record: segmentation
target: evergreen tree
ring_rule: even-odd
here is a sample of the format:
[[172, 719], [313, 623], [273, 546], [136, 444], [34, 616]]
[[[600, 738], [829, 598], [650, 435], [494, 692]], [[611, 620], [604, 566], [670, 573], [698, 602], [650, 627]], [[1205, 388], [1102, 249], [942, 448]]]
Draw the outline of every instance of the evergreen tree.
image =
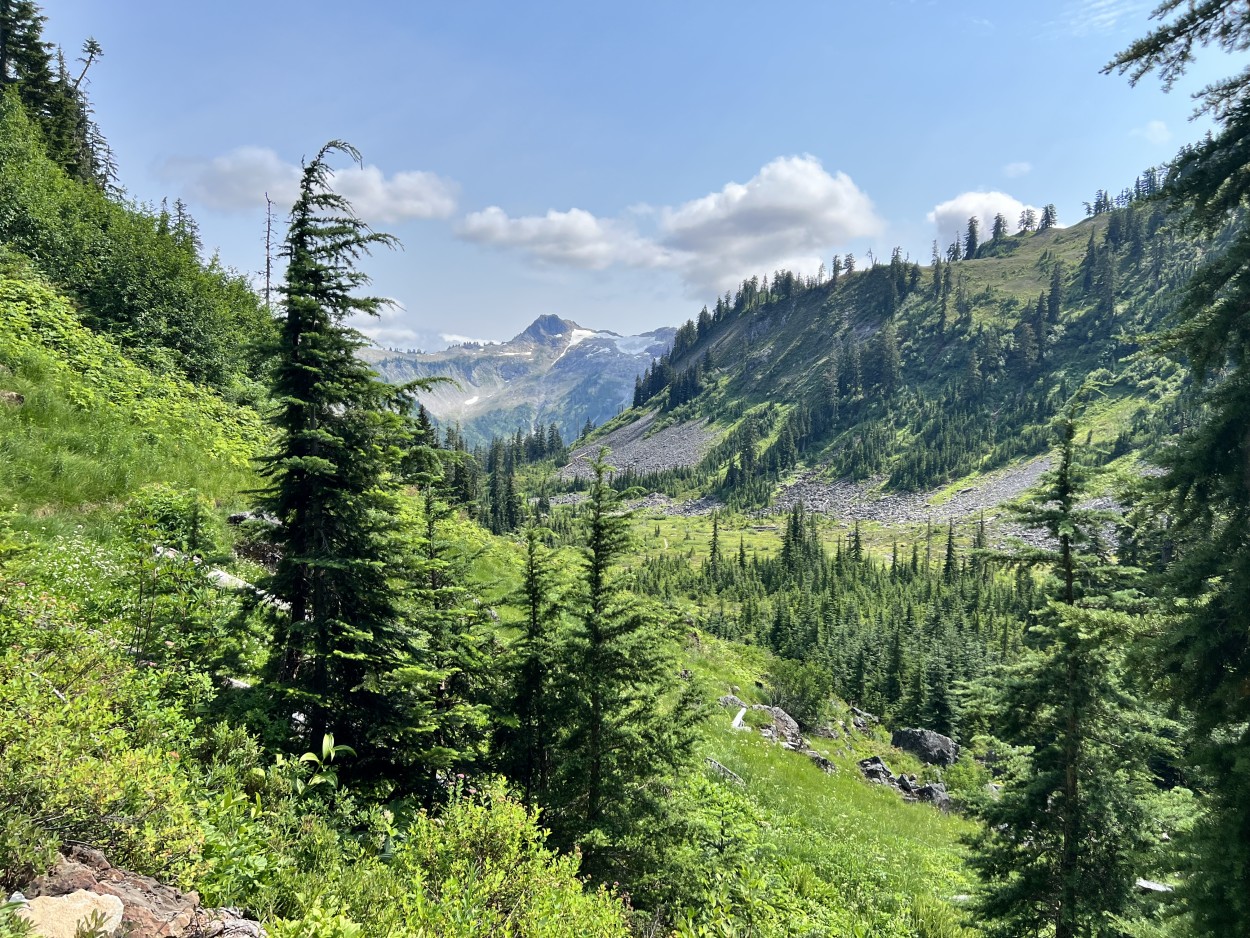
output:
[[1023, 566], [1053, 570], [1057, 578], [1056, 600], [1045, 608], [1021, 659], [1008, 669], [998, 693], [998, 735], [1013, 745], [1026, 747], [999, 799], [983, 806], [984, 829], [974, 840], [973, 866], [983, 880], [976, 907], [980, 916], [990, 922], [992, 935], [1053, 934], [1057, 938], [1122, 934], [1107, 918], [1125, 913], [1131, 905], [1137, 866], [1151, 842], [1145, 805], [1153, 780], [1146, 761], [1160, 746], [1142, 702], [1130, 693], [1123, 659], [1128, 617], [1112, 610], [1091, 608], [1084, 598], [1100, 601], [1114, 587], [1099, 545], [1099, 531], [1108, 513], [1082, 507], [1086, 471], [1075, 453], [1076, 405], [1072, 404], [1058, 423], [1060, 442], [1056, 468], [1044, 474], [1036, 490], [1013, 510], [1018, 519], [1049, 534], [1057, 546], [1026, 549], [1008, 559]]
[[487, 703], [497, 689], [486, 684], [497, 669], [490, 667], [489, 652], [492, 638], [486, 616], [465, 585], [469, 578], [468, 561], [446, 528], [454, 523], [452, 510], [437, 498], [433, 487], [428, 486], [419, 494], [420, 515], [410, 528], [404, 564], [407, 621], [419, 624], [419, 650], [393, 678], [419, 707], [417, 714], [423, 722], [412, 727], [407, 759], [416, 770], [404, 779], [402, 790], [420, 795], [427, 807], [431, 807], [454, 772], [471, 770], [484, 756], [491, 717]]
[[1032, 748], [1017, 764], [999, 799], [987, 802], [981, 812], [985, 826], [975, 839], [971, 863], [983, 881], [976, 910], [994, 935], [1053, 934], [1058, 938], [1122, 935], [1107, 917], [1129, 913], [1141, 860], [1153, 841], [1146, 803], [1155, 782], [1146, 766], [1159, 744], [1142, 699], [1133, 694], [1124, 662], [1127, 618], [1115, 612], [1056, 603], [1034, 633], [1035, 644], [1004, 674], [999, 703], [999, 735]]
[[369, 230], [353, 213], [347, 200], [331, 191], [328, 157], [336, 151], [360, 158], [351, 146], [332, 140], [304, 167], [283, 251], [288, 262], [278, 320], [280, 339], [273, 379], [275, 446], [262, 460], [261, 473], [267, 482], [259, 505], [278, 520], [275, 537], [282, 554], [267, 589], [287, 607], [277, 617], [270, 651], [272, 680], [302, 717], [304, 745], [319, 744], [326, 731], [358, 751], [357, 766], [400, 762], [412, 739], [424, 729], [391, 686], [414, 658], [413, 634], [401, 618], [392, 581], [398, 559], [396, 531], [399, 417], [388, 408], [395, 393], [355, 354], [366, 342], [344, 322], [357, 314], [375, 315], [386, 301], [355, 294], [368, 279], [353, 264], [375, 246], [393, 247], [393, 237]]
[[[1189, 281], [1169, 343], [1172, 353], [1190, 366], [1201, 397], [1200, 420], [1168, 455], [1164, 487], [1170, 494], [1180, 555], [1168, 582], [1176, 597], [1175, 613], [1156, 650], [1165, 693], [1192, 709], [1196, 723], [1198, 759], [1212, 786], [1192, 847], [1193, 870], [1181, 893], [1201, 935], [1250, 934], [1250, 786], [1246, 782], [1250, 753], [1250, 639], [1250, 492], [1245, 471], [1250, 462], [1250, 229], [1243, 217], [1250, 200], [1250, 106], [1250, 75], [1243, 71], [1199, 91], [1199, 110], [1212, 116], [1217, 131], [1180, 153], [1170, 170], [1163, 190], [1198, 229], [1213, 235], [1234, 220], [1230, 244], [1203, 264]], [[1211, 45], [1240, 54], [1250, 42], [1250, 20], [1241, 4], [1211, 0], [1188, 4], [1170, 0], [1157, 10], [1162, 25], [1121, 53], [1105, 70], [1128, 74], [1133, 83], [1154, 71], [1168, 88], [1186, 71], [1197, 47]]]
[[555, 728], [557, 721], [557, 673], [562, 598], [558, 564], [543, 544], [541, 530], [530, 525], [526, 534], [521, 600], [525, 616], [522, 635], [511, 653], [508, 698], [504, 711], [515, 718], [515, 725], [504, 722], [497, 731], [505, 774], [519, 787], [526, 804], [532, 806], [546, 801], [553, 769]]
[[630, 520], [610, 482], [605, 448], [593, 462], [588, 497], [583, 570], [576, 610], [562, 654], [567, 681], [568, 723], [560, 741], [557, 790], [549, 817], [561, 838], [582, 846], [589, 871], [605, 876], [619, 860], [622, 840], [634, 824], [658, 811], [663, 801], [662, 780], [685, 765], [695, 741], [695, 723], [699, 712], [696, 694], [688, 684], [679, 691], [673, 661], [676, 630], [649, 601], [625, 590], [617, 566], [630, 548]]
[[1007, 237], [1008, 233], [1008, 223], [1006, 217], [1001, 213], [997, 213], [994, 218], [992, 229], [992, 240], [997, 243]]
[[979, 222], [976, 216], [972, 216], [967, 220], [963, 250], [963, 257], [966, 259], [975, 259], [979, 243]]

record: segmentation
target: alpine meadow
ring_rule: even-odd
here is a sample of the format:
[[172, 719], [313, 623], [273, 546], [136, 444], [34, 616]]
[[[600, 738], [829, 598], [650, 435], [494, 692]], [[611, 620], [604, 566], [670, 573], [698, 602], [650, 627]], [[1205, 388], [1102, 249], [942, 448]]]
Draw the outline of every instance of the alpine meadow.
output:
[[1250, 938], [1250, 7], [1231, 0], [1056, 0], [1015, 7], [888, 0], [853, 11], [803, 1], [782, 16], [741, 3], [608, 7], [313, 3], [207, 7], [0, 1], [0, 938], [790, 938]]

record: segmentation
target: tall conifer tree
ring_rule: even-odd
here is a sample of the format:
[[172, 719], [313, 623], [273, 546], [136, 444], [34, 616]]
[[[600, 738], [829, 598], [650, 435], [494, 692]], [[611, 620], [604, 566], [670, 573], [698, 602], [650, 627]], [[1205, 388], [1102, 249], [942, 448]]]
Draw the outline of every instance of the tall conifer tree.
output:
[[1057, 464], [1013, 511], [1020, 521], [1049, 535], [1052, 545], [1028, 548], [1007, 557], [1009, 562], [1053, 573], [1052, 600], [1043, 610], [1020, 659], [1007, 669], [998, 692], [998, 735], [1013, 745], [1026, 747], [1000, 798], [983, 806], [984, 829], [975, 837], [971, 864], [983, 880], [976, 907], [994, 935], [1052, 934], [1057, 938], [1122, 934], [1109, 926], [1109, 917], [1130, 912], [1137, 867], [1152, 841], [1145, 804], [1153, 780], [1146, 760], [1160, 746], [1145, 705], [1129, 691], [1123, 652], [1131, 626], [1127, 616], [1106, 608], [1092, 608], [1116, 585], [1099, 537], [1110, 516], [1108, 512], [1082, 507], [1088, 471], [1076, 456], [1076, 402], [1060, 417]]
[[271, 647], [271, 678], [289, 700], [289, 710], [302, 714], [305, 742], [318, 745], [325, 731], [357, 750], [362, 764], [400, 759], [415, 722], [388, 685], [412, 659], [412, 639], [401, 618], [391, 580], [395, 572], [396, 480], [400, 418], [389, 407], [395, 392], [355, 355], [364, 339], [345, 323], [353, 314], [377, 314], [386, 301], [355, 292], [369, 281], [354, 263], [376, 246], [391, 247], [397, 242], [389, 235], [372, 231], [355, 216], [347, 200], [331, 191], [329, 157], [337, 151], [359, 160], [358, 152], [344, 142], [331, 141], [305, 166], [283, 251], [288, 263], [277, 320], [280, 333], [273, 380], [275, 444], [259, 470], [269, 485], [260, 493], [260, 506], [278, 520], [276, 539], [283, 553], [268, 588], [287, 608], [277, 616]]
[[[1229, 247], [1211, 257], [1191, 278], [1169, 343], [1172, 354], [1190, 366], [1203, 402], [1200, 421], [1169, 454], [1163, 485], [1170, 495], [1180, 558], [1170, 571], [1176, 611], [1157, 651], [1166, 692], [1192, 709], [1198, 735], [1197, 756], [1211, 787], [1205, 818], [1196, 831], [1193, 874], [1181, 890], [1201, 935], [1250, 935], [1250, 646], [1250, 450], [1250, 229], [1245, 220], [1250, 198], [1250, 72], [1244, 70], [1198, 91], [1199, 110], [1213, 117], [1217, 132], [1182, 151], [1172, 165], [1163, 190], [1199, 230], [1214, 235], [1233, 222]], [[1126, 49], [1103, 70], [1128, 74], [1133, 84], [1154, 71], [1167, 89], [1188, 69], [1198, 48], [1209, 45], [1240, 56], [1250, 44], [1250, 15], [1243, 4], [1220, 0], [1166, 0], [1157, 8], [1158, 28]]]
[[621, 843], [635, 825], [662, 809], [664, 780], [688, 759], [695, 740], [694, 725], [700, 711], [698, 694], [688, 685], [678, 688], [674, 663], [676, 625], [646, 599], [626, 591], [618, 565], [630, 546], [629, 518], [611, 484], [605, 449], [593, 463], [587, 510], [583, 570], [574, 620], [562, 652], [570, 714], [561, 742], [557, 785], [551, 817], [560, 837], [581, 845], [587, 857], [587, 868], [601, 876], [609, 873], [620, 856]]

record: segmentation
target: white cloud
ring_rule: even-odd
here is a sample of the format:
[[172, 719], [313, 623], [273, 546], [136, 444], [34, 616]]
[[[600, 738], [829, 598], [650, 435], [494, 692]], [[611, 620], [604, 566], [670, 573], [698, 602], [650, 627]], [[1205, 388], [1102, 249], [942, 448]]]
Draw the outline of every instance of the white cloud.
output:
[[628, 226], [612, 219], [601, 219], [583, 209], [573, 208], [568, 211], [549, 210], [544, 216], [511, 217], [499, 206], [491, 206], [484, 210], [471, 213], [457, 226], [457, 234], [464, 239], [477, 243], [521, 250], [546, 263], [598, 270], [617, 264], [639, 267], [662, 267], [668, 265], [667, 252], [657, 244], [639, 235]]
[[[456, 229], [464, 240], [523, 251], [545, 263], [592, 269], [620, 266], [676, 270], [693, 289], [721, 291], [743, 277], [780, 268], [814, 271], [824, 254], [857, 238], [878, 235], [884, 228], [869, 199], [845, 173], [829, 174], [813, 156], [775, 158], [745, 183], [729, 183], [718, 191], [671, 208], [630, 207], [623, 218], [600, 218], [583, 209], [553, 210], [542, 216], [511, 217], [498, 205], [468, 215]], [[635, 225], [653, 217], [655, 226], [650, 234], [641, 234]]]
[[684, 254], [682, 266], [687, 280], [697, 286], [723, 289], [744, 276], [781, 267], [814, 272], [825, 252], [858, 238], [879, 235], [885, 227], [867, 195], [842, 171], [831, 176], [814, 156], [775, 158], [745, 184], [729, 183], [719, 191], [663, 212], [661, 243]]
[[1001, 213], [1007, 220], [1010, 230], [1014, 232], [1021, 212], [1027, 208], [1033, 208], [1040, 217], [1040, 209], [1026, 204], [1003, 192], [990, 191], [986, 192], [965, 192], [936, 206], [927, 216], [929, 222], [936, 225], [939, 247], [943, 249], [957, 238], [962, 239], [966, 229], [968, 219], [974, 216], [978, 218], [982, 240], [988, 240], [995, 215]]
[[450, 345], [476, 344], [481, 345], [489, 345], [500, 344], [499, 340], [474, 338], [469, 337], [452, 333], [440, 333], [440, 338], [446, 343]]
[[1155, 145], [1163, 145], [1171, 141], [1172, 135], [1166, 124], [1161, 120], [1156, 119], [1148, 122], [1143, 126], [1132, 131], [1132, 135], [1143, 138], [1149, 143]]
[[[169, 160], [160, 169], [161, 177], [182, 185], [188, 198], [212, 210], [227, 213], [254, 211], [263, 206], [266, 193], [282, 211], [293, 203], [298, 193], [301, 166], [284, 160], [272, 149], [247, 145], [209, 160]], [[360, 216], [370, 221], [395, 222], [410, 219], [447, 218], [455, 212], [457, 187], [454, 182], [425, 171], [403, 171], [388, 177], [375, 165], [356, 166], [351, 165], [334, 171], [331, 176], [331, 186], [351, 201]]]
[[1026, 161], [1019, 161], [1006, 164], [1002, 170], [1003, 174], [1009, 178], [1016, 178], [1024, 176], [1031, 172], [1032, 168], [1032, 164]]
[[1156, 0], [1070, 0], [1065, 5], [1060, 19], [1052, 25], [1056, 30], [1079, 37], [1115, 31], [1127, 20], [1143, 21], [1130, 24], [1140, 29], [1145, 27], [1146, 14], [1155, 6]]

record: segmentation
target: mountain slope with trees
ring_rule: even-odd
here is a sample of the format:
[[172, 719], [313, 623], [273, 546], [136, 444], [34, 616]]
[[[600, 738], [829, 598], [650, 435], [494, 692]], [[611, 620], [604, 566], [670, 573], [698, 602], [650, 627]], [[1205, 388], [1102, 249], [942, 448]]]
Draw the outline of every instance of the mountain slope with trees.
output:
[[736, 507], [766, 504], [779, 482], [799, 467], [814, 468], [828, 478], [881, 479], [888, 490], [923, 491], [1048, 449], [1050, 421], [1075, 390], [1091, 378], [1101, 386], [1093, 417], [1097, 434], [1112, 443], [1117, 456], [1178, 431], [1182, 420], [1176, 397], [1185, 380], [1179, 368], [1140, 353], [1179, 302], [1177, 290], [1207, 251], [1220, 248], [1222, 234], [1202, 242], [1183, 232], [1164, 204], [1150, 198], [1161, 186], [1162, 171], [1149, 170], [1114, 198], [1099, 190], [1086, 220], [1067, 228], [1022, 217], [1014, 235], [1001, 228], [988, 240], [937, 249], [925, 268], [896, 250], [889, 262], [857, 267], [855, 259], [835, 257], [825, 278], [800, 278], [786, 271], [746, 282], [678, 330], [672, 349], [637, 379], [633, 410], [612, 423], [613, 429], [656, 408], [661, 416], [648, 433], [685, 421], [708, 420], [721, 432], [720, 442], [697, 468], [696, 483]]

